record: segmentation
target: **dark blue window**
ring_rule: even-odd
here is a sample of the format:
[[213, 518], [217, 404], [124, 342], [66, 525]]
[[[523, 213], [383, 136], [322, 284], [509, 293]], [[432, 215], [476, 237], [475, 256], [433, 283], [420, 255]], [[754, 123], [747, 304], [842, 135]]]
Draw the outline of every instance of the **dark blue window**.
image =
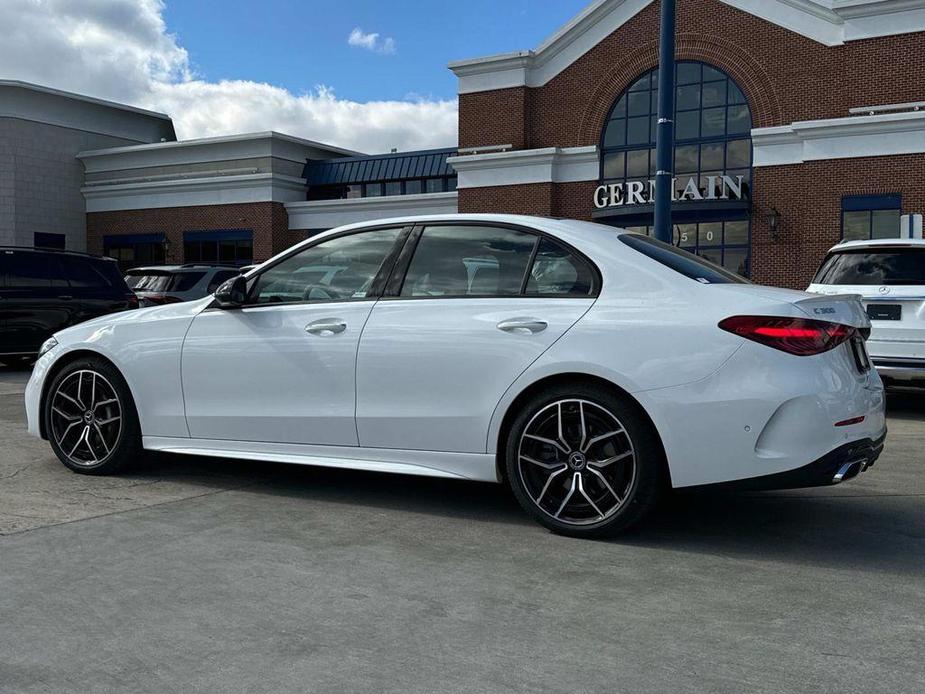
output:
[[34, 235], [34, 247], [44, 249], [64, 250], [66, 246], [65, 242], [66, 238], [64, 234], [54, 233], [36, 232]]
[[146, 233], [144, 234], [130, 234], [108, 235], [103, 239], [104, 250], [103, 254], [118, 261], [120, 269], [124, 271], [131, 268], [142, 266], [165, 264], [165, 249], [164, 245], [165, 233]]
[[900, 236], [901, 195], [856, 195], [842, 197], [842, 236], [845, 241], [887, 238], [896, 238]]
[[204, 263], [223, 264], [240, 266], [252, 264], [253, 258], [253, 231], [248, 229], [233, 229], [229, 230], [199, 231], [190, 231], [184, 232], [184, 263]]

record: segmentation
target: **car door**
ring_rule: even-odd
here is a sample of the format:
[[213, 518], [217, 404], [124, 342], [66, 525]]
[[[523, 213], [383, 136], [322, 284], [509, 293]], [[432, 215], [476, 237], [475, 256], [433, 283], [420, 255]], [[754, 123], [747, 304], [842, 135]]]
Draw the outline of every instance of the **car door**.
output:
[[1, 320], [4, 324], [4, 337], [0, 352], [8, 354], [35, 354], [43, 342], [54, 333], [70, 325], [79, 307], [72, 302], [67, 283], [61, 276], [59, 259], [55, 253], [47, 253], [28, 250], [6, 250], [1, 252], [6, 285], [3, 292]]
[[183, 345], [182, 374], [187, 422], [192, 438], [347, 446], [357, 446], [355, 419], [355, 370], [357, 345], [364, 325], [391, 268], [401, 235], [411, 230], [384, 228], [329, 237], [299, 250], [268, 267], [249, 280], [248, 302], [242, 307], [233, 309], [207, 308], [194, 319]]
[[62, 275], [69, 287], [64, 300], [70, 303], [72, 308], [71, 325], [117, 311], [124, 310], [127, 306], [126, 300], [127, 288], [120, 290], [117, 284], [122, 282], [117, 272], [116, 263], [112, 261], [78, 256], [61, 257]]
[[591, 263], [559, 242], [519, 228], [456, 223], [429, 226], [414, 231], [382, 299], [372, 311], [361, 338], [357, 367], [357, 424], [360, 446], [455, 452], [485, 452], [489, 422], [496, 405], [512, 382], [589, 309], [599, 288], [599, 275]]

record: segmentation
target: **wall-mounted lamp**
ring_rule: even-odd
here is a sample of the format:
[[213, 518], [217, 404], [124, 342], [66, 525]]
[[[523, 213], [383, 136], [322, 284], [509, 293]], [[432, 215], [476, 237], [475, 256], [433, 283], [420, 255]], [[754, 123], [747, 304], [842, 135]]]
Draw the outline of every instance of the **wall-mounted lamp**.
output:
[[772, 207], [768, 212], [766, 216], [771, 238], [773, 240], [777, 240], [780, 235], [781, 214], [777, 209]]
[[169, 257], [168, 255], [171, 244], [169, 239], [166, 234], [161, 244], [163, 249], [164, 261], [167, 262]]

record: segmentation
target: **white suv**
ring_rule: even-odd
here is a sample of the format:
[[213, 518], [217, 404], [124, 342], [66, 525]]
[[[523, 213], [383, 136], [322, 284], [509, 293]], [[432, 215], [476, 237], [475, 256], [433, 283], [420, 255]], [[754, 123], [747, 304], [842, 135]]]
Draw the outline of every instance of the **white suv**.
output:
[[879, 239], [875, 240], [843, 242], [830, 250], [807, 291], [822, 294], [859, 294], [873, 325], [867, 345], [874, 365], [883, 378], [909, 385], [916, 380], [925, 386], [925, 239]]

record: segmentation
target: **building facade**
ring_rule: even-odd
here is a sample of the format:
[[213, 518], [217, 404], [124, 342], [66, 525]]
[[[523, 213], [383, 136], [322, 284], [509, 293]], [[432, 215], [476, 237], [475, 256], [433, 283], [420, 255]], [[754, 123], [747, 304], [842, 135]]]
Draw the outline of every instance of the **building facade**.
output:
[[172, 121], [166, 115], [16, 81], [0, 81], [0, 245], [21, 246], [41, 246], [82, 251], [86, 249], [85, 201], [81, 193], [85, 171], [76, 156], [82, 150], [176, 140]]
[[[925, 1], [678, 0], [673, 217], [676, 243], [762, 283], [803, 288], [808, 283], [826, 250], [842, 239], [899, 236], [901, 215], [925, 212]], [[507, 212], [587, 219], [645, 232], [652, 229], [659, 20], [659, 0], [598, 0], [535, 50], [456, 62], [450, 66], [459, 78], [459, 156], [449, 159], [459, 175], [458, 203], [460, 212]]]

